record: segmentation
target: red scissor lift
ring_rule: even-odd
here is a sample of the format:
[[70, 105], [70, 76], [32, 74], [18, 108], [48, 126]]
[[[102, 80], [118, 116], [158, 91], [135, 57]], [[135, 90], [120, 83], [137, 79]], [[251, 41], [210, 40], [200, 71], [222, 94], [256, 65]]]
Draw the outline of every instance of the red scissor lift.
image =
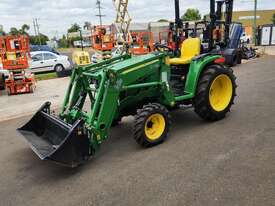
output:
[[27, 71], [29, 67], [30, 53], [29, 40], [28, 36], [22, 35], [16, 36], [0, 36], [0, 49], [2, 61], [3, 69], [9, 71], [9, 77], [5, 81], [5, 87], [8, 94], [9, 95], [24, 93], [33, 93], [35, 86], [35, 80], [34, 75]]

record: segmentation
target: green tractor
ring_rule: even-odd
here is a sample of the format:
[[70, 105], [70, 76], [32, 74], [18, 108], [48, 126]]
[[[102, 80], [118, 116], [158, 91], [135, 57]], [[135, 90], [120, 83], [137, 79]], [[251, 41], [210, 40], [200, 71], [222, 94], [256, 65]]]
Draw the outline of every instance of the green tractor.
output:
[[52, 160], [70, 167], [74, 167], [84, 162], [93, 156], [107, 138], [112, 126], [120, 121], [123, 116], [135, 115], [133, 138], [143, 147], [151, 147], [166, 141], [171, 124], [170, 110], [181, 109], [180, 105], [192, 105], [196, 113], [205, 120], [214, 121], [223, 119], [229, 111], [234, 101], [236, 85], [232, 69], [223, 65], [225, 59], [219, 54], [200, 54], [200, 39], [192, 38], [184, 41], [181, 48], [182, 53], [179, 58], [170, 58], [169, 52], [163, 51], [168, 49], [160, 45], [155, 46], [161, 51], [142, 56], [123, 55], [100, 63], [83, 66], [79, 66], [74, 69], [61, 112], [57, 115], [51, 113], [50, 102], [46, 102], [32, 118], [28, 123], [18, 130], [29, 143], [34, 152], [43, 160]]

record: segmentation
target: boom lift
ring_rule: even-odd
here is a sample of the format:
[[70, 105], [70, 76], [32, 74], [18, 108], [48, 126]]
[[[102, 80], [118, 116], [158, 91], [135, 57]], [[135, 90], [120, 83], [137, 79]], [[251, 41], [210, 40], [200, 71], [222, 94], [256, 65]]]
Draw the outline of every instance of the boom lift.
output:
[[112, 30], [111, 26], [107, 26], [101, 25], [103, 26], [95, 26], [92, 31], [92, 44], [94, 49], [100, 51], [104, 52], [107, 51], [111, 51], [113, 48], [115, 44], [114, 39], [114, 34], [112, 31]]
[[96, 55], [93, 56], [99, 56], [101, 57], [97, 59], [97, 61], [100, 60], [100, 61], [111, 58], [111, 52], [115, 45], [115, 36], [113, 31], [112, 26], [106, 25], [103, 25], [99, 26], [95, 26], [92, 30], [92, 47], [95, 49]]
[[29, 37], [22, 35], [16, 36], [0, 36], [0, 47], [3, 69], [9, 71], [9, 77], [5, 81], [5, 87], [8, 94], [9, 95], [24, 93], [33, 93], [35, 86], [35, 80], [34, 75], [26, 71], [29, 67], [30, 54], [29, 43]]
[[[151, 147], [160, 144], [166, 140], [171, 124], [170, 109], [180, 109], [179, 105], [192, 105], [196, 113], [203, 119], [210, 121], [222, 120], [230, 110], [236, 94], [236, 84], [232, 69], [223, 65], [224, 59], [221, 55], [213, 53], [200, 54], [200, 38], [191, 38], [184, 41], [181, 45], [181, 54], [178, 58], [169, 47], [162, 45], [156, 45], [158, 52], [137, 56], [126, 54], [100, 63], [76, 67], [73, 71], [61, 112], [57, 116], [52, 113], [50, 107], [51, 103], [47, 102], [40, 108], [30, 121], [18, 130], [29, 143], [34, 152], [43, 160], [52, 160], [70, 167], [74, 167], [84, 162], [96, 153], [104, 141], [108, 138], [111, 126], [121, 120], [123, 116], [135, 115], [133, 136], [137, 143], [143, 147]], [[83, 108], [89, 104], [89, 109]]]
[[[154, 51], [154, 42], [153, 33], [148, 31], [149, 32], [131, 32], [131, 37], [132, 41], [129, 51], [131, 54], [138, 55], [142, 55], [147, 54]], [[129, 41], [130, 43], [130, 38]]]

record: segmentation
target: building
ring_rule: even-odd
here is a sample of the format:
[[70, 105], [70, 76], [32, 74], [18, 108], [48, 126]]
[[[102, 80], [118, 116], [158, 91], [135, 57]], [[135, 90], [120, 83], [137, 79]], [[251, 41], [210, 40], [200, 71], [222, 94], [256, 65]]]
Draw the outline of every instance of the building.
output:
[[[252, 10], [250, 11], [234, 11], [233, 14], [233, 21], [242, 23], [244, 27], [246, 32], [250, 35], [252, 35], [253, 31], [254, 21], [254, 11]], [[274, 13], [275, 15], [275, 9], [271, 10], [258, 10], [257, 13], [256, 17], [257, 19], [257, 26], [265, 25], [268, 24], [272, 24], [272, 17]]]

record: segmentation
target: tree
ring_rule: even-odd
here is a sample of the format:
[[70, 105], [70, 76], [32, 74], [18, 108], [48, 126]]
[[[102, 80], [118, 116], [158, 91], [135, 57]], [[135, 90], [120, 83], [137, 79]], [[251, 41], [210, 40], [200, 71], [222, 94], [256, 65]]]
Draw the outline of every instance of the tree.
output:
[[159, 22], [170, 22], [166, 19], [161, 19], [159, 20], [157, 21]]
[[68, 33], [76, 32], [80, 31], [81, 27], [76, 23], [75, 23], [72, 25], [71, 26], [68, 30]]
[[85, 22], [83, 28], [83, 29], [90, 30], [91, 28], [91, 23], [89, 22]]
[[275, 12], [272, 17], [272, 21], [274, 25], [275, 23]]
[[10, 30], [9, 34], [12, 35], [18, 35], [20, 33], [17, 28], [13, 27], [11, 27]]
[[199, 20], [201, 19], [201, 15], [198, 9], [187, 9], [187, 10], [181, 18], [183, 21], [192, 21]]
[[68, 48], [69, 46], [68, 40], [67, 39], [65, 35], [63, 35], [61, 39], [59, 41], [59, 47], [62, 48]]
[[28, 34], [27, 30], [28, 32], [30, 28], [30, 26], [26, 24], [23, 24], [19, 30], [15, 27], [11, 27], [10, 30], [9, 34], [12, 35], [20, 35], [18, 34], [28, 35]]
[[30, 43], [34, 45], [36, 45], [40, 44], [40, 40], [41, 41], [41, 45], [46, 45], [49, 40], [48, 36], [45, 35], [40, 33], [39, 35], [35, 36], [30, 36]]
[[20, 27], [22, 28], [18, 31], [22, 34], [26, 34], [25, 35], [27, 34], [28, 35], [27, 31], [30, 29], [30, 26], [26, 24], [24, 24]]
[[6, 35], [6, 34], [2, 25], [0, 25], [0, 35]]

